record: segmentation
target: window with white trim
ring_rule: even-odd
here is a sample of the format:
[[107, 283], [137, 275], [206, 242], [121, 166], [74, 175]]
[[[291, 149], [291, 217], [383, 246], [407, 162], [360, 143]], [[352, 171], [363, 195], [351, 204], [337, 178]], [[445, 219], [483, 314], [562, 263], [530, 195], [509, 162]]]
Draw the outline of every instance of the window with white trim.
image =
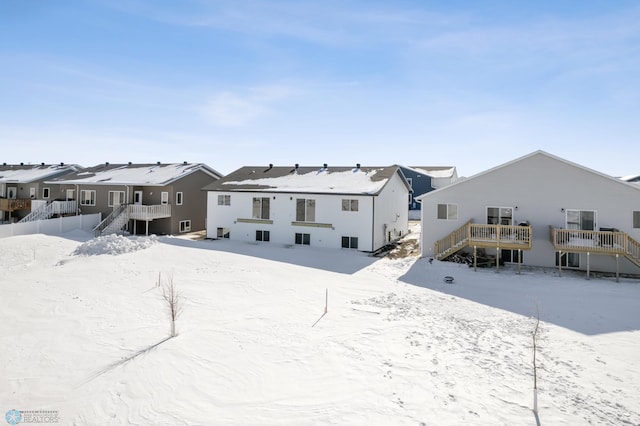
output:
[[358, 239], [357, 237], [353, 237], [343, 236], [342, 239], [342, 248], [358, 249]]
[[170, 193], [162, 191], [164, 192], [161, 192], [161, 205], [167, 205], [169, 202], [169, 194]]
[[458, 220], [458, 204], [437, 204], [437, 219], [450, 220]]
[[176, 205], [182, 205], [183, 203], [183, 192], [176, 192]]
[[254, 197], [252, 205], [252, 219], [269, 219], [270, 213], [270, 199], [267, 197]]
[[359, 207], [359, 204], [357, 199], [342, 199], [342, 211], [358, 211]]
[[179, 231], [182, 232], [190, 232], [191, 230], [191, 220], [183, 220], [179, 222]]
[[218, 205], [229, 206], [230, 206], [230, 195], [218, 195]]
[[266, 242], [270, 241], [270, 231], [266, 230], [256, 230], [256, 241], [262, 241]]
[[221, 227], [217, 228], [217, 238], [222, 239], [229, 239], [230, 237], [230, 228], [226, 228]]
[[310, 245], [310, 234], [306, 233], [295, 233], [295, 244], [302, 245]]
[[633, 214], [633, 228], [636, 229], [640, 229], [640, 211], [634, 211]]
[[80, 190], [80, 205], [89, 206], [95, 206], [96, 198], [96, 191], [94, 190]]
[[43, 187], [42, 197], [43, 199], [47, 199], [50, 198], [50, 188], [46, 187], [44, 189]]
[[117, 206], [121, 205], [125, 203], [125, 192], [123, 191], [109, 191], [108, 194], [108, 206], [110, 207]]
[[315, 207], [316, 203], [315, 199], [296, 199], [296, 221], [307, 222], [315, 222]]

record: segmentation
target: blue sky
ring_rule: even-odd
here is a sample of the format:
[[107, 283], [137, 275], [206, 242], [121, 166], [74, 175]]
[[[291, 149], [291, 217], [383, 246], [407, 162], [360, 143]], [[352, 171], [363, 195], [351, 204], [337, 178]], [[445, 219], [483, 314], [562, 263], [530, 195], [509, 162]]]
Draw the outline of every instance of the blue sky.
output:
[[322, 165], [455, 165], [461, 175], [468, 176], [539, 149], [612, 175], [640, 174], [640, 4], [636, 1], [416, 1], [334, 0], [312, 1], [107, 0], [54, 2], [47, 0], [0, 0], [0, 162], [50, 163], [65, 162], [89, 166], [104, 162], [203, 162], [225, 174], [245, 165]]

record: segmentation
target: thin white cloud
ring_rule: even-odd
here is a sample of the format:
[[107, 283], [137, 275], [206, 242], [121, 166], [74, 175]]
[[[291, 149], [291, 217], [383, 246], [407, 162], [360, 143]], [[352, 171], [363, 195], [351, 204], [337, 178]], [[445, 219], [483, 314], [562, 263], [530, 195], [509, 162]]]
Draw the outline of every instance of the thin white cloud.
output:
[[199, 109], [202, 115], [210, 122], [216, 125], [226, 127], [238, 127], [243, 126], [259, 118], [271, 113], [273, 108], [276, 104], [301, 93], [300, 89], [284, 85], [268, 85], [251, 88], [241, 93], [237, 92], [225, 91], [215, 94]]

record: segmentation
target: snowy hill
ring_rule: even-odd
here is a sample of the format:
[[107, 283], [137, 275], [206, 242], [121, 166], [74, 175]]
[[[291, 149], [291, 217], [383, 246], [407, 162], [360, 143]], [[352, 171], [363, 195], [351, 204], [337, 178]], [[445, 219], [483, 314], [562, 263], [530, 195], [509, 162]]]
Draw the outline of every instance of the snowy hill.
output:
[[[640, 425], [640, 283], [636, 280], [586, 279], [581, 275], [558, 277], [554, 271], [516, 271], [473, 270], [461, 265], [413, 258], [376, 259], [354, 251], [274, 246], [166, 237], [150, 238], [101, 237], [75, 234], [64, 238], [38, 235], [0, 239], [0, 332], [5, 342], [0, 357], [0, 398], [6, 410], [52, 410], [64, 425], [136, 424], [141, 425], [290, 425], [319, 424], [360, 425], [536, 425]], [[183, 310], [176, 323], [178, 335], [169, 340], [169, 319], [159, 283], [171, 279], [180, 293]], [[542, 319], [538, 358], [539, 418], [532, 411], [532, 334], [537, 314]], [[442, 282], [447, 274], [455, 278], [453, 285]], [[328, 312], [323, 315], [328, 290]]]

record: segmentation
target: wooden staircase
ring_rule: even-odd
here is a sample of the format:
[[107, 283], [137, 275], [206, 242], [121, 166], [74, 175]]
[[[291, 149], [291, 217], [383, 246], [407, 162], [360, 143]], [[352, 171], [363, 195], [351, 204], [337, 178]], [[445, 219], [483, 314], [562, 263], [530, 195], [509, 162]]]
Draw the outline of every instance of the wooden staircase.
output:
[[493, 225], [473, 224], [470, 219], [469, 221], [451, 233], [446, 237], [436, 242], [434, 246], [434, 254], [436, 259], [442, 260], [448, 257], [466, 247], [510, 249], [517, 250], [530, 250], [532, 241], [532, 226]]

